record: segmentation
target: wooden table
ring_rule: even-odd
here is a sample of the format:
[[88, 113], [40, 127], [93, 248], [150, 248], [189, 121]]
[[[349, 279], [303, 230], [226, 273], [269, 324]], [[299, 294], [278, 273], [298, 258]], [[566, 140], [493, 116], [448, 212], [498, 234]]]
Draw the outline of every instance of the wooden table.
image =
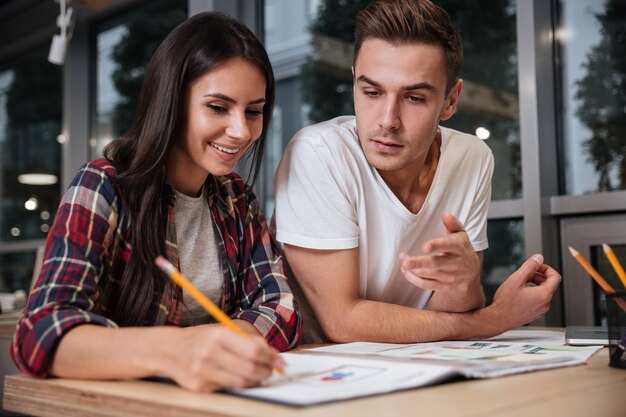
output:
[[604, 349], [591, 357], [587, 365], [535, 372], [492, 379], [452, 382], [436, 386], [304, 408], [295, 408], [222, 394], [195, 394], [170, 384], [145, 381], [110, 381], [105, 382], [58, 379], [39, 380], [19, 375], [8, 376], [5, 380], [4, 403], [5, 409], [35, 416], [90, 416], [167, 416], [300, 417], [321, 416], [325, 417], [376, 416], [465, 416], [469, 417], [506, 416], [532, 417], [537, 416], [607, 416], [626, 417], [626, 371], [608, 367], [608, 350]]

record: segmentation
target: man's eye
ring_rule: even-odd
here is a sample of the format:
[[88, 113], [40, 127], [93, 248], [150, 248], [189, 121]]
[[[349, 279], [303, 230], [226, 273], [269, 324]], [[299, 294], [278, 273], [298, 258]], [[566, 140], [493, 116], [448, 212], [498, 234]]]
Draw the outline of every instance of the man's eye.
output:
[[409, 96], [409, 101], [413, 103], [420, 103], [425, 101], [423, 97], [411, 96]]
[[377, 97], [381, 94], [377, 91], [366, 91], [368, 90], [364, 91], [364, 94], [370, 97]]

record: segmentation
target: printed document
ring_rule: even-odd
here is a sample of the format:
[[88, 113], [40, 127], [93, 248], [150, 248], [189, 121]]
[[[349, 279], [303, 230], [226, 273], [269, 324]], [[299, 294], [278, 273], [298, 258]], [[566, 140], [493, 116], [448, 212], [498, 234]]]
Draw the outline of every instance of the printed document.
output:
[[564, 336], [562, 332], [515, 330], [487, 340], [444, 341], [440, 342], [407, 344], [368, 343], [362, 342], [332, 345], [304, 350], [304, 353], [281, 353], [287, 364], [284, 375], [276, 374], [261, 387], [226, 391], [234, 394], [296, 406], [303, 406], [426, 386], [457, 378], [490, 378], [531, 371], [582, 364], [604, 346], [593, 346], [577, 347], [564, 345]]

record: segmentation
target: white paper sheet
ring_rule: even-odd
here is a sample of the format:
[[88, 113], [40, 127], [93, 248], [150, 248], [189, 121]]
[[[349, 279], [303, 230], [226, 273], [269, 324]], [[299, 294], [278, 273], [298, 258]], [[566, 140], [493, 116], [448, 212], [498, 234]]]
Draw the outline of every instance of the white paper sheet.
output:
[[389, 392], [434, 384], [457, 375], [455, 370], [447, 366], [383, 360], [362, 359], [339, 355], [302, 354], [286, 353], [281, 355], [287, 363], [285, 376], [274, 375], [264, 386], [239, 390], [229, 390], [228, 392], [238, 395], [292, 405], [301, 406]]
[[361, 343], [340, 344], [311, 349], [306, 353], [284, 353], [280, 355], [287, 361], [286, 376], [275, 375], [262, 387], [227, 391], [233, 394], [297, 406], [309, 405], [431, 385], [458, 376], [470, 378], [488, 378], [544, 369], [582, 364], [603, 346], [575, 347], [564, 345], [564, 337], [562, 332], [516, 330], [488, 340], [450, 341], [409, 344]]
[[563, 333], [557, 332], [539, 332], [519, 330], [510, 332], [497, 337], [482, 341], [475, 340], [467, 341], [450, 341], [409, 344], [392, 344], [360, 342], [334, 345], [313, 349], [312, 352], [347, 355], [355, 357], [385, 357], [430, 363], [444, 363], [455, 368], [460, 374], [470, 378], [486, 378], [544, 369], [582, 364], [592, 355], [603, 347], [600, 346], [575, 347], [564, 345]]

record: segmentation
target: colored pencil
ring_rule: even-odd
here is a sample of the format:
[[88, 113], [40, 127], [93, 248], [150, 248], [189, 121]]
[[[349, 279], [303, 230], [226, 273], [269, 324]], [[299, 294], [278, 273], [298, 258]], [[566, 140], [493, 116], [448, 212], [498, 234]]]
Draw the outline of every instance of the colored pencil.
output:
[[[584, 257], [577, 251], [573, 248], [568, 246], [569, 250], [572, 255], [578, 262], [586, 271], [606, 293], [612, 294], [616, 292], [610, 285]], [[626, 301], [618, 297], [613, 298], [619, 306], [626, 312]]]
[[154, 261], [156, 265], [167, 274], [169, 278], [186, 291], [215, 319], [225, 326], [241, 336], [247, 336], [245, 332], [230, 319], [225, 313], [203, 294], [188, 280], [168, 261], [164, 258], [160, 256]]
[[626, 288], [626, 273], [620, 263], [611, 247], [607, 244], [603, 244], [602, 246], [605, 254], [609, 260], [613, 268], [620, 279], [624, 287]]

